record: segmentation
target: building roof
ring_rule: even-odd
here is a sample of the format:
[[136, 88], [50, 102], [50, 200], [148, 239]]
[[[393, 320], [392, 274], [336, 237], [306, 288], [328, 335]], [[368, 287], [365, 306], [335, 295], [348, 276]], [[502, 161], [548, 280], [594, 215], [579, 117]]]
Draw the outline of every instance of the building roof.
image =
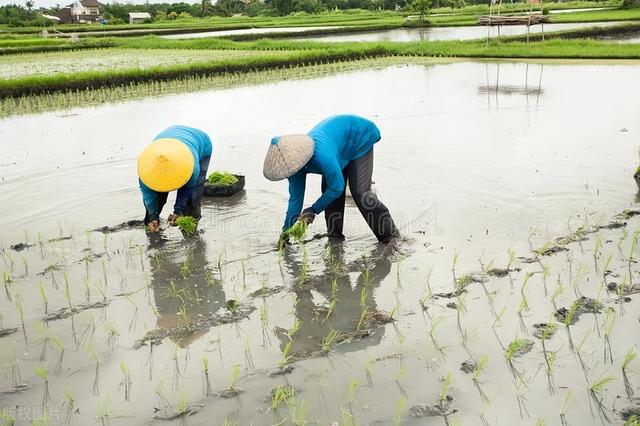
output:
[[[105, 6], [104, 4], [99, 2], [98, 0], [80, 0], [78, 1], [82, 6], [87, 7], [101, 7]], [[72, 6], [76, 3], [72, 3], [66, 7], [74, 7]]]
[[59, 20], [64, 23], [71, 22], [72, 19], [71, 10], [68, 6], [59, 10], [56, 15], [56, 16], [61, 19]]
[[151, 15], [149, 13], [145, 12], [131, 12], [127, 15], [129, 15], [129, 18], [136, 19], [147, 19], [151, 18]]

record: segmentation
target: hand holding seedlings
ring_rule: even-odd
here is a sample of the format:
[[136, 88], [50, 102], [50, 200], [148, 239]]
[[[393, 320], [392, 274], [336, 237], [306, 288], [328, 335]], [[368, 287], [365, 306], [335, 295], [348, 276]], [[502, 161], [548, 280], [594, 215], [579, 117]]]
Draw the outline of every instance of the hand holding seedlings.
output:
[[155, 233], [160, 231], [160, 225], [158, 220], [154, 220], [150, 222], [149, 222], [147, 226], [149, 232]]
[[177, 225], [176, 222], [177, 219], [181, 217], [181, 215], [174, 213], [173, 213], [169, 215], [167, 220], [170, 225], [173, 226]]

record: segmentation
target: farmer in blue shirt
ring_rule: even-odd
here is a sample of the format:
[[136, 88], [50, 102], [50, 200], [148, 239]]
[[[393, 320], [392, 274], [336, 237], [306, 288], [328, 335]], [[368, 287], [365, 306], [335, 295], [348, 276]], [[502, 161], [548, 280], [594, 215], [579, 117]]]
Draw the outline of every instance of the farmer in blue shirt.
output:
[[197, 219], [201, 217], [200, 206], [204, 185], [212, 151], [212, 144], [208, 135], [202, 131], [194, 128], [179, 125], [170, 127], [159, 134], [145, 149], [138, 158], [138, 168], [139, 182], [146, 211], [144, 222], [152, 233], [159, 231], [159, 217], [163, 207], [167, 200], [168, 192], [178, 190], [173, 212], [168, 218], [169, 224], [174, 225], [177, 218], [184, 215], [191, 216]]
[[[386, 206], [379, 201], [376, 195], [371, 189], [371, 182], [373, 170], [373, 146], [381, 138], [379, 129], [373, 122], [355, 115], [338, 115], [327, 118], [317, 125], [306, 135], [287, 135], [273, 138], [265, 160], [263, 173], [266, 178], [273, 181], [288, 178], [290, 197], [283, 230], [287, 230], [298, 220], [303, 220], [309, 224], [313, 222], [316, 215], [324, 211], [328, 234], [330, 238], [344, 239], [343, 228], [346, 182], [348, 182], [355, 203], [368, 225], [380, 242], [387, 243], [399, 235], [398, 231]], [[302, 211], [307, 173], [322, 174], [322, 196], [313, 204]]]

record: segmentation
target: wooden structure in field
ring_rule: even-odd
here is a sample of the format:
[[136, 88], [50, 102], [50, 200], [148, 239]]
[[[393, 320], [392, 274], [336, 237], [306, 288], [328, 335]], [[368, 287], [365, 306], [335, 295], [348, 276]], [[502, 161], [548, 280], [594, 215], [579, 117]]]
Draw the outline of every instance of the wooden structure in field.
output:
[[[500, 8], [499, 6], [497, 13], [493, 14], [493, 5], [498, 2], [498, 6], [502, 5], [502, 0], [491, 0], [489, 11], [489, 15], [483, 15], [478, 18], [478, 25], [488, 25], [487, 44], [489, 40], [491, 32], [491, 27], [497, 27], [498, 36], [500, 36], [500, 27], [504, 25], [525, 25], [527, 28], [527, 44], [529, 41], [531, 25], [541, 25], [542, 40], [544, 41], [544, 23], [549, 21], [549, 16], [542, 14], [542, 6], [540, 0], [529, 0], [530, 7], [529, 11], [523, 14], [508, 14], [504, 15], [500, 14]], [[533, 11], [534, 4], [540, 6], [540, 11]]]

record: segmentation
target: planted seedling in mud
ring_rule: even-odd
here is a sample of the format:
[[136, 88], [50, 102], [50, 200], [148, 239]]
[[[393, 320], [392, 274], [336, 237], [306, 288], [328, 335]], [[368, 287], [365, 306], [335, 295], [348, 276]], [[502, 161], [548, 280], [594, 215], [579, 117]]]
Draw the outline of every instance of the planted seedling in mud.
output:
[[128, 402], [130, 399], [130, 392], [132, 383], [130, 374], [129, 369], [125, 363], [121, 361], [120, 368], [123, 375], [123, 379], [119, 385], [124, 388], [124, 400]]
[[551, 395], [555, 394], [555, 385], [553, 375], [555, 362], [557, 359], [557, 352], [553, 351], [548, 351], [546, 345], [548, 339], [555, 334], [557, 328], [554, 323], [552, 323], [550, 319], [542, 328], [540, 335], [545, 363], [545, 367], [547, 377], [549, 394]]
[[567, 390], [563, 404], [560, 413], [561, 425], [563, 426], [567, 426], [568, 424], [566, 420], [566, 413], [569, 408], [574, 404], [573, 397], [573, 393], [571, 389], [567, 389]]
[[119, 333], [113, 323], [110, 322], [105, 325], [105, 327], [107, 338], [107, 346], [109, 351], [113, 351], [117, 350]]
[[631, 363], [636, 359], [637, 353], [634, 348], [631, 348], [626, 354], [621, 367], [622, 375], [626, 393], [629, 399], [634, 397], [634, 391], [633, 387], [630, 382], [628, 376], [628, 368]]
[[251, 352], [251, 347], [250, 336], [246, 336], [244, 340], [244, 349], [245, 361], [245, 365], [247, 369], [256, 367], [255, 366]]
[[236, 390], [237, 381], [238, 381], [240, 374], [241, 370], [241, 366], [238, 364], [232, 366], [230, 377], [230, 381], [229, 388], [233, 390]]
[[467, 312], [466, 307], [466, 303], [464, 295], [460, 294], [457, 298], [456, 313], [457, 323], [457, 327], [463, 341], [463, 344], [466, 344], [467, 340], [466, 332], [463, 328], [462, 321], [462, 315]]
[[43, 389], [42, 408], [44, 413], [48, 413], [48, 403], [51, 399], [49, 388], [49, 373], [47, 365], [41, 365], [35, 368], [35, 372], [36, 376], [37, 376], [43, 380]]
[[401, 395], [396, 404], [396, 413], [394, 419], [394, 424], [395, 426], [399, 426], [402, 422], [402, 413], [404, 412], [404, 408], [406, 403], [406, 397]]
[[12, 298], [10, 290], [11, 284], [13, 281], [11, 276], [8, 271], [4, 271], [3, 274], [3, 282], [7, 299], [10, 303], [12, 302]]
[[434, 297], [430, 284], [430, 281], [433, 270], [433, 266], [431, 266], [428, 271], [426, 276], [425, 285], [425, 290], [422, 297], [419, 301], [422, 311], [426, 312], [428, 307], [431, 303]]
[[437, 316], [432, 319], [428, 333], [433, 344], [435, 348], [443, 359], [447, 357], [443, 346], [439, 345], [435, 337], [435, 333], [437, 329], [444, 319], [442, 316]]
[[482, 401], [485, 403], [489, 403], [490, 402], [488, 398], [482, 389], [480, 385], [478, 380], [480, 376], [485, 370], [488, 363], [488, 354], [483, 354], [479, 359], [472, 372], [472, 381], [474, 385], [478, 391]]
[[41, 280], [39, 283], [39, 292], [43, 301], [44, 309], [44, 314], [47, 315], [48, 313], [48, 300], [44, 285], [44, 284]]
[[340, 330], [331, 329], [326, 337], [322, 339], [321, 349], [323, 353], [327, 353], [335, 347], [338, 341], [341, 336]]
[[273, 389], [271, 393], [272, 397], [271, 406], [272, 410], [277, 410], [283, 402], [286, 402], [294, 400], [296, 391], [294, 387], [289, 385], [278, 385]]
[[73, 393], [67, 389], [65, 393], [64, 399], [62, 403], [62, 407], [64, 408], [64, 417], [63, 424], [68, 425], [72, 423], [72, 417], [74, 412], [75, 404], [75, 397]]
[[565, 317], [563, 323], [567, 332], [568, 339], [570, 347], [572, 351], [575, 349], [574, 346], [570, 328], [574, 321], [579, 304], [578, 301], [575, 301], [567, 312]]
[[444, 404], [447, 400], [448, 395], [451, 383], [451, 375], [449, 371], [444, 378], [442, 387], [441, 388], [439, 395], [439, 399], [438, 400], [440, 405], [443, 410], [443, 412], [445, 412], [444, 408]]
[[192, 236], [196, 234], [197, 228], [198, 223], [197, 223], [196, 219], [190, 216], [181, 216], [174, 221], [178, 227], [183, 233], [186, 236]]
[[593, 406], [595, 405], [596, 410], [599, 416], [602, 421], [608, 423], [610, 422], [603, 399], [603, 394], [605, 386], [609, 383], [615, 379], [611, 376], [606, 376], [603, 374], [594, 382], [589, 385], [588, 391], [590, 398], [589, 400], [590, 404], [590, 408], [593, 416]]
[[15, 298], [16, 307], [18, 311], [21, 322], [21, 325], [25, 342], [28, 346], [28, 340], [24, 319], [24, 313], [23, 298], [21, 294], [17, 294]]
[[455, 271], [457, 262], [459, 255], [457, 252], [455, 252], [452, 257], [452, 265], [451, 269], [453, 277], [454, 288], [457, 288], [458, 284], [458, 280], [456, 278], [456, 273]]
[[65, 352], [65, 348], [63, 342], [59, 337], [55, 335], [51, 335], [49, 338], [51, 346], [59, 351], [58, 361], [57, 361], [55, 370], [53, 375], [59, 376], [62, 370], [63, 361]]
[[297, 402], [293, 396], [288, 402], [288, 406], [290, 411], [291, 421], [294, 426], [304, 426], [307, 422], [306, 417], [307, 419], [308, 403], [304, 400]]
[[89, 302], [91, 297], [91, 292], [89, 283], [89, 279], [87, 274], [84, 274], [83, 277], [82, 281], [85, 288], [85, 297], [87, 302]]
[[[515, 367], [514, 359], [529, 352], [534, 347], [534, 342], [527, 339], [522, 339], [516, 336], [516, 337], [507, 347], [505, 351], [505, 356], [508, 365], [513, 377], [519, 397], [521, 396], [519, 393], [520, 385], [526, 386], [526, 381], [524, 377], [524, 370], [520, 371]], [[521, 403], [520, 398], [518, 398], [519, 405]], [[521, 410], [522, 412], [522, 405]]]
[[95, 363], [95, 373], [93, 385], [92, 390], [92, 395], [97, 397], [100, 393], [100, 361], [94, 346], [90, 343], [85, 344], [85, 350]]
[[209, 370], [209, 359], [205, 357], [206, 358], [202, 358], [202, 391], [204, 395], [208, 397], [213, 395], [213, 393], [210, 381]]
[[179, 381], [181, 374], [179, 367], [178, 358], [178, 345], [174, 342], [172, 342], [172, 355], [171, 357], [173, 365], [172, 388], [172, 390], [179, 390]]
[[607, 308], [605, 311], [604, 323], [603, 326], [604, 338], [603, 353], [604, 363], [606, 364], [608, 359], [610, 364], [614, 363], [613, 362], [612, 346], [611, 345], [610, 339], [616, 320], [616, 312], [611, 308]]
[[530, 310], [528, 299], [525, 290], [526, 290], [526, 286], [533, 273], [527, 272], [524, 279], [523, 283], [520, 289], [521, 299], [517, 313], [520, 320], [521, 327], [526, 334], [527, 330], [522, 316], [523, 311], [529, 312]]

